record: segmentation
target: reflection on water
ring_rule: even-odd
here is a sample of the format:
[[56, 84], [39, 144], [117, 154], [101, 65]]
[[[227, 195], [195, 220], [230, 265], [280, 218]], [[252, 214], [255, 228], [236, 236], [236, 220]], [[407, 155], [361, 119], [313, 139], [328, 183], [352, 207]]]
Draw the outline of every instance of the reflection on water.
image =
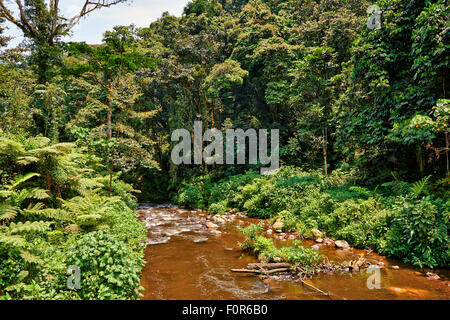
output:
[[[146, 257], [147, 264], [144, 268], [141, 284], [145, 289], [143, 299], [181, 300], [186, 299], [199, 300], [244, 299], [248, 300], [259, 299], [288, 299], [292, 300], [323, 299], [450, 299], [450, 288], [445, 281], [427, 279], [422, 271], [407, 266], [397, 261], [390, 260], [376, 254], [354, 249], [344, 251], [321, 245], [319, 252], [325, 254], [332, 260], [340, 262], [352, 260], [362, 255], [371, 262], [384, 262], [387, 268], [381, 268], [381, 290], [368, 289], [366, 283], [370, 274], [365, 272], [322, 274], [315, 277], [309, 282], [322, 290], [330, 293], [330, 297], [322, 296], [298, 282], [267, 279], [263, 281], [254, 275], [230, 273], [231, 268], [244, 268], [248, 263], [256, 262], [256, 258], [243, 254], [236, 243], [243, 239], [237, 227], [257, 222], [255, 219], [238, 218], [231, 223], [221, 226], [221, 234], [212, 234], [203, 226], [207, 221], [207, 213], [197, 210], [185, 210], [166, 205], [154, 206], [142, 205], [138, 211], [148, 230]], [[436, 271], [444, 280], [448, 280], [448, 270]], [[276, 241], [276, 245], [287, 245], [290, 241]], [[400, 266], [399, 271], [389, 268], [390, 264]], [[305, 241], [304, 246], [312, 246], [312, 242]]]

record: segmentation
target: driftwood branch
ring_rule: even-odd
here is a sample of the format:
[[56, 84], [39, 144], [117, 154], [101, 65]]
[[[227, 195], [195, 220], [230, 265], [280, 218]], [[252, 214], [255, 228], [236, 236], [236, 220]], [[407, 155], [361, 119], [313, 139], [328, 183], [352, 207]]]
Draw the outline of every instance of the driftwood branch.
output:
[[266, 269], [271, 270], [269, 269], [286, 268], [291, 268], [291, 265], [288, 263], [250, 263], [252, 264], [248, 264], [247, 267], [249, 269]]
[[231, 272], [242, 273], [264, 274], [272, 274], [290, 271], [290, 268], [281, 268], [277, 269], [268, 270], [262, 269], [231, 269]]
[[247, 269], [232, 269], [231, 272], [242, 273], [263, 274], [265, 275], [278, 273], [291, 271], [292, 266], [290, 264], [286, 263], [252, 263], [247, 265]]
[[328, 293], [326, 293], [318, 288], [310, 284], [309, 284], [302, 280], [299, 281], [301, 281], [303, 285], [305, 285], [310, 288], [326, 296], [330, 296], [330, 294]]
[[[267, 275], [285, 272], [293, 271], [292, 265], [288, 263], [249, 263], [246, 269], [231, 269], [231, 272], [240, 273], [258, 274]], [[330, 294], [323, 291], [316, 287], [312, 285], [307, 283], [300, 278], [301, 283], [309, 288], [314, 290], [325, 296], [330, 297]]]

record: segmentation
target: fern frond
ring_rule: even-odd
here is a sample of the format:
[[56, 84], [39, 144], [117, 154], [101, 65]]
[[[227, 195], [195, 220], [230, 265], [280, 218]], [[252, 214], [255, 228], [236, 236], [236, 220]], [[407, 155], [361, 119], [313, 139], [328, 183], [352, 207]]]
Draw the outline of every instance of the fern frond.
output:
[[67, 222], [73, 222], [74, 220], [71, 214], [65, 210], [59, 209], [48, 208], [35, 210], [34, 211], [34, 208], [30, 209], [27, 209], [23, 210], [24, 213], [30, 215], [38, 216], [42, 218], [52, 219], [57, 220], [59, 220]]
[[25, 152], [25, 151], [21, 143], [5, 138], [0, 138], [0, 154], [11, 155], [19, 155]]
[[429, 180], [431, 177], [432, 176], [427, 176], [412, 184], [410, 188], [411, 192], [417, 197], [419, 197], [421, 194], [426, 192], [426, 189], [428, 185]]
[[78, 225], [83, 226], [91, 226], [96, 224], [102, 219], [102, 215], [96, 214], [90, 214], [88, 215], [81, 215], [77, 217], [76, 221]]
[[34, 199], [41, 200], [47, 199], [50, 198], [50, 197], [47, 190], [42, 189], [38, 188], [35, 188], [31, 190], [30, 195], [29, 197]]
[[17, 216], [19, 209], [18, 207], [7, 203], [0, 203], [0, 221], [5, 221], [7, 222], [14, 219]]
[[26, 262], [31, 263], [38, 264], [42, 264], [43, 262], [43, 260], [39, 257], [35, 255], [34, 255], [27, 251], [23, 251], [21, 254], [21, 256]]
[[9, 187], [10, 190], [12, 190], [19, 186], [20, 184], [24, 183], [29, 180], [33, 178], [33, 177], [40, 176], [40, 174], [36, 173], [26, 173], [28, 174], [18, 176]]
[[33, 222], [27, 221], [25, 223], [21, 222], [16, 223], [12, 223], [9, 225], [9, 229], [11, 234], [21, 233], [36, 232], [44, 232], [50, 229], [51, 222], [37, 221]]
[[16, 235], [4, 235], [0, 234], [0, 243], [2, 243], [6, 245], [12, 246], [16, 248], [22, 248], [26, 246], [27, 242], [22, 236]]
[[7, 198], [11, 196], [14, 192], [7, 190], [0, 190], [0, 197], [3, 198]]
[[18, 158], [16, 162], [18, 164], [23, 165], [25, 166], [30, 164], [33, 163], [39, 162], [39, 158], [31, 156], [23, 156]]

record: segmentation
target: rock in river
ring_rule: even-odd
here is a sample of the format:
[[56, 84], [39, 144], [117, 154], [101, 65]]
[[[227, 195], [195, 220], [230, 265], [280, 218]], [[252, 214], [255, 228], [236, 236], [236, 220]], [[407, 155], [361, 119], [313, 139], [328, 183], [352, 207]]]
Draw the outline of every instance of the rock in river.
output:
[[342, 240], [337, 240], [336, 242], [335, 240], [335, 245], [337, 248], [344, 249], [349, 249], [350, 247], [350, 245], [346, 242], [348, 241]]
[[311, 232], [313, 235], [315, 239], [320, 238], [324, 237], [323, 236], [322, 232], [317, 229], [312, 229]]
[[216, 215], [212, 218], [215, 222], [219, 223], [224, 224], [226, 223], [225, 219], [219, 216], [220, 215]]
[[428, 279], [439, 280], [440, 278], [437, 274], [429, 272], [427, 272], [426, 275]]
[[277, 232], [282, 232], [282, 229], [284, 225], [282, 221], [281, 220], [277, 220], [273, 226], [273, 229]]
[[214, 223], [210, 222], [207, 222], [206, 225], [207, 227], [212, 229], [214, 228], [218, 228], [218, 225]]

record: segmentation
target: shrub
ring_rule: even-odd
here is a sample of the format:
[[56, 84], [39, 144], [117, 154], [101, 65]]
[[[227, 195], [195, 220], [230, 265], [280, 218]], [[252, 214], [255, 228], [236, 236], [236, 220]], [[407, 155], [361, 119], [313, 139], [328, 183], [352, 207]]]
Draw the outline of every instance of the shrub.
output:
[[385, 247], [381, 248], [386, 254], [401, 258], [406, 262], [420, 267], [427, 266], [433, 267], [440, 266], [448, 266], [450, 259], [450, 251], [449, 224], [444, 219], [449, 213], [439, 212], [437, 206], [432, 203], [430, 196], [419, 200], [402, 199], [398, 201], [393, 210], [391, 225], [385, 237]]
[[312, 249], [303, 248], [297, 240], [294, 246], [284, 247], [278, 250], [277, 254], [281, 257], [282, 260], [292, 264], [293, 265], [299, 265], [307, 271], [311, 271], [315, 265], [321, 262], [324, 257]]
[[338, 238], [347, 240], [351, 245], [361, 247], [375, 247], [379, 238], [385, 231], [387, 222], [386, 221], [389, 215], [388, 211], [380, 208], [376, 200], [372, 198], [366, 200], [360, 199], [355, 200], [350, 199], [338, 204], [332, 213], [323, 218], [324, 228], [332, 235]]
[[[0, 164], [7, 164], [8, 175], [0, 174], [0, 299], [133, 299], [137, 297], [146, 231], [143, 224], [132, 209], [136, 207], [136, 199], [132, 194], [135, 190], [129, 185], [121, 181], [115, 176], [112, 186], [112, 197], [107, 196], [109, 189], [109, 178], [98, 163], [95, 156], [85, 154], [82, 149], [76, 149], [70, 144], [61, 144], [51, 145], [49, 139], [41, 137], [11, 140], [0, 138]], [[66, 263], [84, 265], [85, 277], [85, 291], [76, 292], [67, 290], [66, 282], [68, 277]], [[114, 266], [106, 266], [106, 257], [113, 257]], [[98, 234], [97, 230], [107, 230]]]
[[144, 262], [142, 255], [132, 250], [115, 236], [107, 231], [99, 231], [86, 234], [69, 247], [66, 265], [78, 266], [81, 270], [81, 288], [78, 294], [83, 299], [105, 299], [109, 300], [124, 299], [136, 299], [139, 295], [140, 272]]
[[203, 207], [202, 200], [202, 194], [198, 187], [192, 186], [186, 186], [186, 187], [182, 189], [182, 190], [176, 198], [176, 202], [180, 205], [189, 208], [201, 208]]
[[287, 210], [282, 210], [284, 211], [279, 212], [277, 216], [278, 218], [282, 219], [283, 223], [283, 230], [288, 231], [295, 231], [297, 230], [299, 221], [298, 220], [296, 216]]
[[208, 209], [215, 214], [219, 214], [221, 215], [225, 213], [226, 211], [226, 201], [222, 201], [218, 203], [212, 203], [209, 207]]
[[262, 224], [253, 224], [241, 230], [246, 237], [243, 243], [239, 243], [242, 250], [250, 252], [258, 257], [260, 261], [274, 262], [272, 261], [281, 262], [281, 261], [290, 263], [294, 265], [301, 266], [303, 270], [308, 272], [313, 270], [314, 266], [322, 261], [322, 256], [313, 250], [302, 247], [298, 241], [293, 246], [285, 247], [278, 249], [275, 246], [272, 239], [264, 237], [262, 234]]

